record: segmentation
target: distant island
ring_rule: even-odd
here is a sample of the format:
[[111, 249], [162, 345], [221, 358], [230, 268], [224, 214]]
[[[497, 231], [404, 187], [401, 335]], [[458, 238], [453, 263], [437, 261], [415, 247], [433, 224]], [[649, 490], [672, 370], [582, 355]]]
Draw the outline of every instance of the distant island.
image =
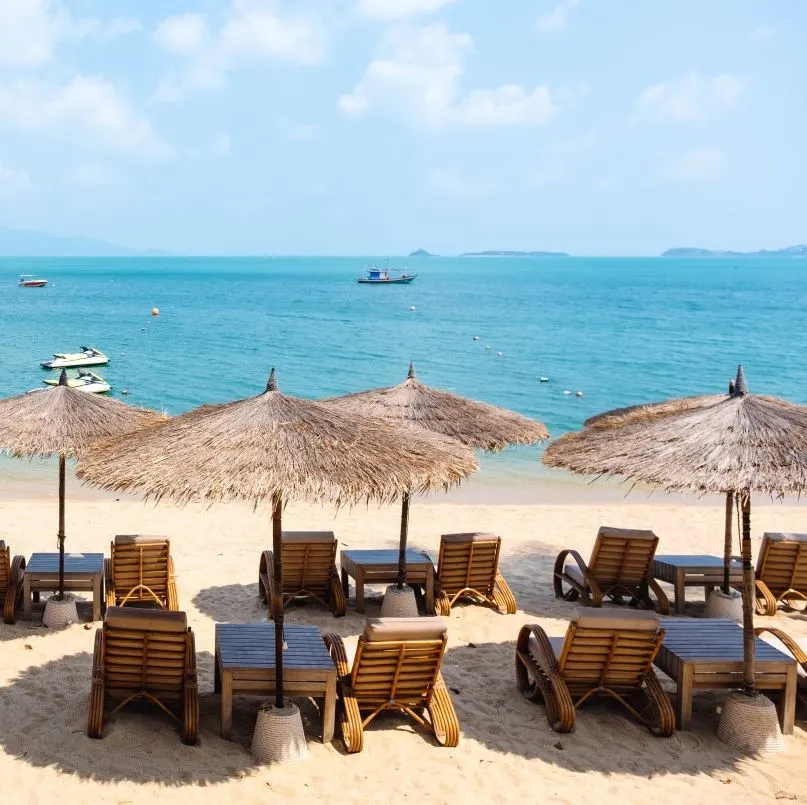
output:
[[407, 256], [412, 257], [430, 257], [437, 256], [430, 253], [424, 249], [421, 248], [414, 251]]
[[802, 244], [775, 250], [762, 250], [750, 252], [742, 252], [727, 250], [713, 250], [691, 247], [681, 247], [669, 249], [662, 253], [661, 257], [722, 257], [733, 258], [756, 257], [807, 257], [807, 245]]
[[0, 227], [0, 255], [8, 257], [96, 257], [129, 256], [165, 256], [170, 253], [157, 250], [139, 250], [120, 246], [100, 240], [81, 237], [62, 237], [38, 231], [18, 230]]
[[459, 256], [485, 256], [508, 257], [569, 257], [570, 255], [564, 252], [538, 251], [521, 251], [499, 250], [484, 251], [463, 253]]

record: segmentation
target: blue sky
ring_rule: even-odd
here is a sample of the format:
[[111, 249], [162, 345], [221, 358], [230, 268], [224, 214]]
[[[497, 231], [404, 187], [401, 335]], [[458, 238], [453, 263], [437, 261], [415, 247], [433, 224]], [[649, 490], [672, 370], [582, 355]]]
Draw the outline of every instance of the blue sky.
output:
[[445, 255], [475, 249], [557, 249], [579, 254], [652, 254], [674, 245], [755, 249], [807, 241], [807, 160], [803, 151], [807, 126], [807, 4], [798, 0], [328, 0], [0, 0], [0, 225], [101, 238], [128, 246], [204, 254], [402, 254], [420, 246]]

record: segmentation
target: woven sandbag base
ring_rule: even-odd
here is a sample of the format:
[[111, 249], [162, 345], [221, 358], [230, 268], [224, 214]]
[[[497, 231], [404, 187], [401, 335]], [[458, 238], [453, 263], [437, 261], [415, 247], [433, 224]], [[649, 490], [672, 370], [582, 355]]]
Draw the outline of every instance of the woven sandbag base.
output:
[[68, 594], [61, 600], [51, 597], [46, 601], [42, 619], [43, 625], [50, 628], [56, 628], [79, 622], [79, 618], [76, 603], [75, 597]]
[[267, 764], [300, 762], [308, 758], [308, 750], [299, 708], [287, 699], [283, 708], [277, 708], [272, 702], [265, 702], [259, 709], [251, 748], [252, 756], [261, 763]]
[[742, 623], [743, 617], [742, 596], [739, 592], [733, 591], [728, 595], [719, 590], [714, 590], [710, 595], [705, 608], [704, 617], [709, 618], [728, 618], [738, 623]]
[[741, 692], [731, 692], [724, 704], [717, 732], [718, 737], [731, 746], [750, 753], [766, 753], [782, 751], [785, 747], [779, 724], [775, 706], [771, 700], [760, 694], [750, 696]]
[[417, 617], [419, 613], [414, 592], [411, 587], [405, 586], [400, 589], [394, 584], [386, 588], [381, 609], [380, 617]]

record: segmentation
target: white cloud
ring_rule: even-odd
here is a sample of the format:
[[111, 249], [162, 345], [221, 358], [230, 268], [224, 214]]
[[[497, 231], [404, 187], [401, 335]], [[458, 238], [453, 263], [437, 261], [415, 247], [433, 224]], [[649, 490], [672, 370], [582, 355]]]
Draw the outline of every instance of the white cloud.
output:
[[51, 61], [59, 43], [68, 40], [79, 40], [87, 38], [112, 39], [132, 33], [140, 29], [140, 22], [132, 18], [120, 18], [105, 22], [95, 18], [77, 18], [58, 0], [0, 0], [0, 65], [18, 69], [36, 68]]
[[566, 28], [568, 24], [570, 13], [573, 9], [579, 5], [579, 0], [564, 0], [560, 4], [556, 6], [547, 14], [539, 17], [535, 23], [536, 30], [541, 33], [550, 33], [560, 31]]
[[772, 26], [763, 25], [759, 27], [751, 33], [750, 40], [753, 42], [762, 42], [770, 39], [774, 36], [775, 30]]
[[170, 102], [178, 100], [188, 92], [215, 89], [225, 86], [228, 73], [251, 63], [274, 60], [305, 65], [319, 64], [324, 55], [327, 37], [325, 27], [314, 15], [303, 13], [286, 13], [278, 3], [270, 0], [231, 0], [224, 23], [218, 31], [211, 31], [205, 19], [197, 14], [184, 14], [163, 19], [155, 31], [155, 40], [165, 49], [185, 59], [185, 64], [178, 70], [161, 77], [154, 100]]
[[422, 14], [433, 13], [454, 2], [456, 0], [358, 0], [358, 7], [361, 13], [374, 19], [388, 21], [411, 17]]
[[138, 115], [108, 80], [97, 76], [77, 75], [65, 84], [52, 84], [38, 80], [20, 80], [0, 86], [0, 125], [20, 131], [65, 136], [82, 145], [128, 152], [147, 158], [167, 157], [171, 150], [154, 131], [150, 123]]
[[544, 125], [556, 115], [557, 109], [548, 87], [542, 85], [530, 90], [516, 84], [507, 84], [495, 89], [478, 89], [463, 98], [459, 98], [459, 83], [464, 71], [464, 61], [473, 50], [473, 41], [468, 34], [450, 32], [442, 22], [421, 27], [395, 26], [388, 30], [379, 48], [383, 56], [372, 61], [351, 93], [343, 95], [339, 101], [339, 107], [346, 115], [361, 116], [376, 107], [386, 108], [389, 112], [411, 119], [420, 124], [437, 128], [452, 124], [472, 126], [507, 126]]
[[278, 120], [280, 129], [284, 137], [289, 140], [302, 140], [309, 139], [316, 134], [318, 127], [314, 124], [296, 124], [281, 116]]
[[742, 91], [742, 83], [737, 77], [730, 74], [722, 74], [710, 79], [702, 77], [698, 72], [691, 72], [678, 80], [651, 86], [642, 91], [636, 103], [636, 113], [639, 118], [661, 121], [690, 122], [701, 122], [717, 117], [734, 106]]
[[676, 158], [665, 167], [664, 174], [667, 178], [673, 181], [686, 184], [698, 184], [714, 182], [724, 174], [728, 163], [724, 155], [717, 147], [697, 147]]
[[28, 174], [23, 171], [13, 169], [5, 165], [0, 160], [0, 200], [4, 200], [18, 197], [27, 193], [34, 189], [34, 185]]

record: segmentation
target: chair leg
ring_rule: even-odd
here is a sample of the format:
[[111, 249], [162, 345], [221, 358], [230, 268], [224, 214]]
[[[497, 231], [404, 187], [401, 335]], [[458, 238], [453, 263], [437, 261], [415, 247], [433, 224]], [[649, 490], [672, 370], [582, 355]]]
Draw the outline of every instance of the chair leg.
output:
[[338, 712], [343, 741], [347, 750], [351, 754], [361, 752], [363, 747], [363, 727], [357, 700], [351, 694], [348, 683], [350, 673], [344, 643], [339, 635], [330, 633], [324, 635], [323, 639], [336, 666], [338, 678], [337, 686]]
[[13, 558], [10, 569], [10, 573], [4, 602], [3, 615], [3, 619], [6, 624], [14, 624], [16, 617], [16, 610], [22, 598], [23, 590], [23, 575], [26, 562], [24, 556], [18, 555]]
[[455, 747], [459, 744], [460, 725], [454, 707], [441, 675], [440, 675], [435, 686], [430, 703], [427, 708], [436, 739], [442, 746]]
[[672, 703], [652, 668], [646, 679], [643, 691], [646, 698], [647, 704], [645, 715], [647, 725], [654, 736], [661, 737], [669, 737], [675, 733], [675, 713]]
[[104, 559], [104, 576], [105, 598], [106, 607], [116, 606], [116, 597], [112, 569], [112, 564], [111, 559]]
[[194, 675], [193, 681], [189, 680], [185, 684], [183, 696], [183, 720], [181, 734], [181, 739], [184, 744], [191, 745], [197, 744], [198, 740], [199, 722], [200, 718], [199, 711], [198, 686]]
[[258, 586], [261, 603], [268, 604], [270, 597], [270, 581], [272, 573], [272, 551], [263, 551], [260, 556]]
[[338, 573], [334, 565], [329, 584], [330, 605], [334, 616], [339, 617], [345, 616], [347, 603]]
[[98, 629], [96, 633], [92, 673], [92, 678], [87, 728], [88, 737], [99, 739], [103, 737], [104, 710], [105, 700], [105, 687], [103, 673], [103, 638], [102, 629]]
[[449, 596], [441, 590], [435, 590], [434, 597], [434, 605], [435, 615], [447, 617], [451, 615], [451, 602]]
[[496, 578], [493, 593], [493, 603], [502, 614], [515, 614], [517, 610], [516, 600], [509, 586], [503, 576], [498, 572]]
[[770, 590], [764, 582], [757, 579], [755, 583], [756, 591], [755, 609], [757, 615], [772, 616], [776, 615], [777, 603], [776, 599]]

